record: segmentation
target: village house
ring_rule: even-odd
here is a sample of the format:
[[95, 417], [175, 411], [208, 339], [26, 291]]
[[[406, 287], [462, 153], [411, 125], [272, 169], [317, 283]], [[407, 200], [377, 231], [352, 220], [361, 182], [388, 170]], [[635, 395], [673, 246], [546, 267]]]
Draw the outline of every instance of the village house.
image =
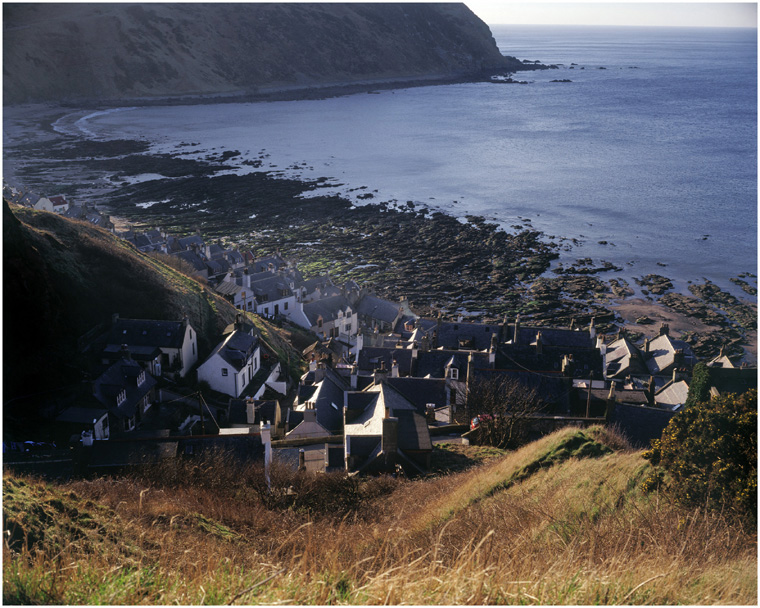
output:
[[121, 358], [112, 365], [100, 376], [93, 382], [93, 395], [98, 402], [108, 410], [110, 432], [112, 436], [125, 432], [130, 432], [139, 426], [148, 410], [152, 405], [155, 399], [154, 388], [156, 384], [155, 378], [144, 370], [138, 363], [130, 358], [129, 352], [125, 350], [122, 354]]
[[347, 470], [363, 472], [394, 472], [397, 465], [408, 472], [423, 473], [429, 468], [432, 445], [426, 420], [404, 396], [386, 382], [381, 381], [360, 393], [349, 393], [346, 400], [359, 399], [365, 407], [350, 409], [347, 404], [344, 410], [344, 445]]
[[350, 343], [354, 342], [358, 331], [358, 320], [347, 299], [341, 295], [337, 295], [303, 304], [303, 311], [309, 324], [308, 328], [323, 340], [332, 337]]
[[235, 330], [219, 343], [209, 356], [198, 368], [197, 374], [198, 380], [207, 382], [212, 390], [237, 398], [243, 394], [261, 365], [261, 354], [258, 339], [243, 331]]
[[135, 319], [121, 319], [117, 313], [113, 315], [112, 325], [105, 338], [105, 346], [102, 352], [104, 361], [115, 360], [125, 346], [130, 351], [132, 358], [146, 366], [152, 374], [158, 376], [168, 373], [175, 373], [184, 378], [198, 361], [197, 334], [186, 317], [181, 321], [166, 321]]

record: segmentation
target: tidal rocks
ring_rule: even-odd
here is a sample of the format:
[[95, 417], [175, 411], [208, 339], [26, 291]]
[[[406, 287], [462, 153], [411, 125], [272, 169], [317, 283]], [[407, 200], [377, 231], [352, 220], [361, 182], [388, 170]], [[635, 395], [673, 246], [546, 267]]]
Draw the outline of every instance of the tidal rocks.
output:
[[[653, 274], [649, 274], [641, 278], [633, 278], [640, 287], [645, 287], [647, 292], [656, 295], [663, 294], [672, 289], [673, 285], [669, 279], [660, 275]], [[643, 294], [645, 290], [642, 289]]]

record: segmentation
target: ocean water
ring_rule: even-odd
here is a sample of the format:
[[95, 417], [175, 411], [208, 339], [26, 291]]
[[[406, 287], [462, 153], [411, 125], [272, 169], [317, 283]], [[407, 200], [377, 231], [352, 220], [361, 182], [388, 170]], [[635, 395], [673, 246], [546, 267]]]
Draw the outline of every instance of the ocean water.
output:
[[[65, 119], [57, 127], [99, 138], [142, 137], [152, 141], [156, 151], [202, 157], [225, 150], [239, 150], [242, 156], [227, 161], [232, 172], [252, 171], [240, 161], [261, 158], [261, 170], [280, 171], [288, 177], [328, 177], [332, 186], [319, 193], [336, 192], [363, 204], [357, 195], [373, 192], [372, 202], [409, 200], [457, 215], [479, 214], [509, 229], [516, 224], [534, 227], [563, 242], [562, 263], [585, 257], [613, 262], [624, 270], [607, 276], [635, 277], [653, 272], [671, 277], [680, 290], [704, 277], [741, 295], [728, 280], [743, 272], [757, 273], [757, 35], [755, 29], [561, 27], [557, 26], [495, 26], [491, 28], [503, 54], [560, 65], [558, 70], [519, 73], [514, 78], [531, 81], [528, 85], [479, 83], [411, 88], [320, 100], [126, 109]], [[191, 141], [198, 147], [178, 146]]]

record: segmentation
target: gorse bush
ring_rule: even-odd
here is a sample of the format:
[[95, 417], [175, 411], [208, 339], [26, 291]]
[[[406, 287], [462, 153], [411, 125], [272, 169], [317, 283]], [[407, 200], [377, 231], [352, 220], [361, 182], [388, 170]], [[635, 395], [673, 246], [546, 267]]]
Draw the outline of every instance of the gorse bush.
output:
[[653, 447], [643, 455], [658, 469], [644, 483], [644, 489], [649, 490], [663, 483], [679, 504], [689, 507], [701, 506], [710, 509], [724, 509], [755, 521], [757, 506], [757, 391], [751, 390], [740, 396], [731, 394], [688, 405], [672, 419], [663, 432], [661, 439], [653, 441]]

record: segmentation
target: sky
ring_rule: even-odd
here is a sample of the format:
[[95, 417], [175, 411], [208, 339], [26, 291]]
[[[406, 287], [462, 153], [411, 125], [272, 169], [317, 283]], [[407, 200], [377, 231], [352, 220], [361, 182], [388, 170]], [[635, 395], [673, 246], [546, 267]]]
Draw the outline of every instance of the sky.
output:
[[500, 0], [464, 0], [465, 4], [479, 17], [489, 25], [505, 24], [612, 25], [708, 27], [757, 27], [757, 2], [623, 2], [619, 3], [603, 2], [515, 2]]

